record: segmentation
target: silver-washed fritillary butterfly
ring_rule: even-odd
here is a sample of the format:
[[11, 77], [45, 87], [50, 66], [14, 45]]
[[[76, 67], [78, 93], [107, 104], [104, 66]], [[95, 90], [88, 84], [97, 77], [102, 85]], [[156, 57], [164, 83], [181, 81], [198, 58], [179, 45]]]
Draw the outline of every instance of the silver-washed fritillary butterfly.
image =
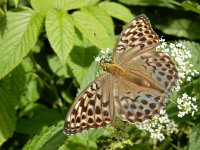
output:
[[66, 117], [64, 125], [64, 133], [69, 134], [75, 134], [91, 128], [96, 128], [103, 127], [114, 122], [115, 111], [122, 119], [131, 123], [142, 122], [147, 119], [150, 119], [157, 114], [159, 114], [159, 110], [165, 105], [165, 100], [170, 92], [171, 88], [175, 85], [178, 78], [178, 72], [175, 65], [172, 61], [170, 57], [163, 53], [153, 50], [159, 43], [159, 39], [157, 35], [153, 30], [148, 19], [145, 15], [140, 15], [130, 23], [122, 32], [114, 49], [112, 63], [107, 63], [101, 60], [101, 66], [106, 72], [89, 84], [85, 89], [76, 99]]

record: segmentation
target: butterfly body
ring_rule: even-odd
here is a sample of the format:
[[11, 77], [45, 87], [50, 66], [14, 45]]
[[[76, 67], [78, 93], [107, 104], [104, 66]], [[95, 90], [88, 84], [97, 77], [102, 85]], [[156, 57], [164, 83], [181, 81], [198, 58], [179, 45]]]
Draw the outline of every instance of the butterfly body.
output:
[[117, 64], [113, 64], [101, 62], [101, 67], [102, 65], [103, 70], [109, 72], [113, 77], [114, 75], [114, 79], [115, 77], [117, 81], [118, 78], [123, 78], [123, 80], [125, 80], [135, 85], [146, 88], [152, 88], [152, 89], [154, 88], [158, 90], [160, 89], [153, 83], [149, 80], [145, 78], [146, 77], [141, 75], [139, 70], [135, 70], [138, 68], [136, 67], [134, 71], [130, 72], [130, 71], [124, 69], [118, 65]]
[[157, 35], [153, 30], [148, 19], [145, 15], [140, 15], [135, 19], [123, 30], [113, 51], [113, 59], [112, 63], [108, 63], [103, 60], [101, 62], [101, 66], [105, 72], [88, 85], [75, 100], [66, 117], [64, 127], [64, 133], [69, 134], [75, 134], [88, 129], [103, 127], [112, 123], [114, 120], [115, 113], [119, 115], [122, 120], [132, 123], [138, 122], [142, 122], [145, 120], [153, 118], [155, 115], [159, 114], [159, 110], [165, 105], [167, 96], [170, 92], [172, 87], [175, 85], [178, 78], [178, 72], [175, 65], [169, 56], [161, 52], [157, 52], [153, 49], [159, 44], [159, 39]]

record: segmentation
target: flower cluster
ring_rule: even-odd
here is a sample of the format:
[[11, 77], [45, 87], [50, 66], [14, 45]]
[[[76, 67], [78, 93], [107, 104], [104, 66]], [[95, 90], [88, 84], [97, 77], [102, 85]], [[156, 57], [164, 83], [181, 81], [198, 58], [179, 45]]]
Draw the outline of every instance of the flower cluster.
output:
[[112, 49], [108, 48], [105, 50], [101, 50], [100, 52], [100, 56], [97, 56], [95, 59], [96, 62], [101, 62], [99, 61], [104, 60], [106, 62], [111, 62], [112, 60], [112, 56], [111, 58], [112, 54]]
[[179, 97], [177, 101], [178, 105], [179, 113], [178, 112], [178, 117], [182, 117], [186, 115], [187, 114], [191, 113], [192, 117], [194, 114], [194, 113], [198, 111], [197, 105], [193, 104], [196, 102], [196, 97], [192, 97], [188, 96], [185, 92], [180, 99]]
[[178, 131], [178, 127], [176, 123], [173, 120], [169, 119], [169, 118], [165, 110], [161, 109], [160, 114], [160, 116], [157, 116], [152, 119], [145, 122], [136, 124], [136, 127], [140, 129], [141, 130], [147, 131], [150, 133], [150, 137], [154, 140], [153, 141], [155, 145], [157, 142], [157, 141], [161, 141], [165, 139], [165, 135], [169, 135], [173, 133], [177, 133]]
[[[191, 81], [192, 77], [199, 74], [200, 73], [196, 70], [195, 69], [191, 69], [193, 66], [193, 64], [190, 64], [189, 60], [193, 57], [192, 56], [189, 49], [187, 48], [186, 47], [183, 42], [171, 43], [169, 43], [169, 44], [165, 42], [165, 39], [161, 38], [160, 42], [162, 43], [155, 49], [162, 51], [171, 57], [175, 62], [177, 66], [178, 72], [179, 70], [179, 74], [180, 80], [179, 78], [178, 84], [175, 90], [178, 91], [180, 88], [180, 84], [184, 81]], [[195, 97], [191, 97], [186, 94], [184, 94], [179, 98], [177, 100], [177, 106], [179, 110], [178, 117], [182, 117], [187, 114], [191, 113], [193, 117], [194, 113], [199, 109], [197, 109], [197, 105], [194, 104], [196, 100], [196, 98]]]

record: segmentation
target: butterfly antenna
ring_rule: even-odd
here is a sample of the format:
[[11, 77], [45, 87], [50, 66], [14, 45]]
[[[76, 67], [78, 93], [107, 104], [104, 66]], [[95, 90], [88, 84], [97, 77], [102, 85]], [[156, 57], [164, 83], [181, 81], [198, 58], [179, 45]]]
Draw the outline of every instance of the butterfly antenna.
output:
[[99, 45], [99, 41], [98, 41], [96, 33], [94, 33], [94, 37], [95, 37], [97, 43], [97, 47], [101, 47]]

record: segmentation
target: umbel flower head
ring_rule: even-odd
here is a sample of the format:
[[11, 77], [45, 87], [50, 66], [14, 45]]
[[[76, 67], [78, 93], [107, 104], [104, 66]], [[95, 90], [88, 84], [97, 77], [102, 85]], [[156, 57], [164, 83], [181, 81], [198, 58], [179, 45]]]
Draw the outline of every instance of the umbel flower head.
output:
[[[166, 40], [162, 38], [161, 39], [161, 43], [156, 49], [165, 53], [169, 55], [175, 62], [179, 71], [179, 75], [180, 79], [178, 81], [177, 87], [174, 89], [179, 92], [181, 84], [185, 81], [188, 82], [190, 82], [194, 76], [198, 75], [200, 73], [196, 70], [195, 69], [191, 69], [193, 66], [194, 65], [190, 63], [190, 59], [192, 59], [192, 56], [190, 50], [185, 46], [183, 42], [168, 43], [164, 41]], [[196, 97], [191, 97], [185, 93], [177, 99], [177, 106], [179, 110], [178, 117], [182, 117], [187, 114], [191, 113], [192, 115], [193, 116], [195, 112], [197, 112], [198, 111], [197, 106], [195, 103], [196, 101]]]
[[149, 120], [145, 122], [137, 124], [136, 125], [140, 130], [147, 131], [150, 133], [150, 137], [153, 139], [153, 143], [155, 144], [158, 142], [156, 141], [161, 141], [165, 139], [165, 134], [168, 135], [173, 133], [177, 133], [178, 131], [178, 126], [173, 120], [169, 119], [168, 115], [164, 109], [161, 109], [160, 114], [160, 116], [156, 116], [151, 120]]

